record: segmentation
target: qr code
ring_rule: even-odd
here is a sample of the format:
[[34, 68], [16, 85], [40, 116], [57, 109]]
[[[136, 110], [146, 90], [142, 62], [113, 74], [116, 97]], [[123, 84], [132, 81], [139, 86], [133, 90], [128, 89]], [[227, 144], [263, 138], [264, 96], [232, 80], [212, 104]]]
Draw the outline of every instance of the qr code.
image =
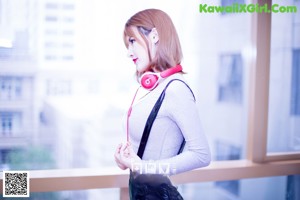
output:
[[29, 175], [28, 171], [3, 171], [3, 197], [29, 197]]

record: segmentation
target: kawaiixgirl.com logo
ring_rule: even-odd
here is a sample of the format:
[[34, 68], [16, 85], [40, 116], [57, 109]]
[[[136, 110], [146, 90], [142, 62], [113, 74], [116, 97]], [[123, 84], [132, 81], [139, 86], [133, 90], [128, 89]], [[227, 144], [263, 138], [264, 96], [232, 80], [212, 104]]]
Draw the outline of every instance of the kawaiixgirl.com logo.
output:
[[200, 4], [199, 7], [199, 12], [202, 13], [296, 13], [297, 11], [297, 6], [283, 6], [278, 4], [274, 4], [270, 5], [266, 3], [262, 5], [256, 4], [247, 4], [233, 3], [232, 5], [224, 6], [215, 6], [204, 4]]

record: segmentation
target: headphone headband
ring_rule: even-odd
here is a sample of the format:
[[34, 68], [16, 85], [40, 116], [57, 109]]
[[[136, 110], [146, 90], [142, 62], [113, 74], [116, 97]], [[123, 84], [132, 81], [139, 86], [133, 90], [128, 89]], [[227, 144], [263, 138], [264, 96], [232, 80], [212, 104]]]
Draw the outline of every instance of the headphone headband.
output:
[[147, 72], [142, 75], [140, 79], [140, 83], [142, 87], [148, 90], [153, 90], [158, 84], [161, 79], [166, 78], [174, 74], [182, 71], [182, 66], [178, 64], [174, 67], [172, 67], [164, 71], [159, 73]]

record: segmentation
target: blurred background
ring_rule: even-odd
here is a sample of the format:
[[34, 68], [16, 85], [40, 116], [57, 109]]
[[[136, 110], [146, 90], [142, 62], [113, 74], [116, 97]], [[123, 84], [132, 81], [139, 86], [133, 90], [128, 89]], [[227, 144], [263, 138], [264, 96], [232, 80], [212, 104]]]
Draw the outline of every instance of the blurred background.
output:
[[[247, 0], [210, 0], [204, 1], [184, 0], [132, 0], [128, 1], [116, 0], [107, 1], [87, 0], [0, 0], [0, 170], [35, 170], [46, 169], [115, 167], [113, 155], [117, 144], [125, 140], [124, 117], [138, 84], [135, 80], [135, 66], [129, 58], [122, 37], [124, 25], [129, 18], [138, 11], [148, 8], [162, 9], [170, 15], [177, 29], [182, 46], [184, 58], [182, 63], [187, 81], [195, 92], [202, 124], [210, 144], [213, 160], [232, 160], [245, 159], [247, 140], [250, 62], [253, 51], [251, 44], [251, 14], [235, 14], [223, 13], [205, 14], [198, 11], [200, 2], [212, 5], [230, 5], [234, 2], [241, 3], [252, 3]], [[271, 53], [268, 136], [268, 152], [294, 152], [300, 149], [300, 16], [299, 13], [272, 14]], [[189, 199], [237, 200], [252, 199], [287, 199], [292, 185], [299, 180], [299, 176], [276, 177], [180, 185], [179, 189]], [[105, 199], [119, 199], [117, 189], [107, 189], [33, 194], [31, 199], [96, 199], [100, 195]], [[295, 5], [299, 8], [300, 0], [274, 0], [281, 5]]]

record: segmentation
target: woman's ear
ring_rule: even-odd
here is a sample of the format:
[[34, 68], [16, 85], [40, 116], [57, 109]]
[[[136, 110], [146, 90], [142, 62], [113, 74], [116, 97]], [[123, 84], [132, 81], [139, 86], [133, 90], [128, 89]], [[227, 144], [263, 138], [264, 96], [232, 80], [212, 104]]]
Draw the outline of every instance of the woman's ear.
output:
[[149, 34], [150, 40], [153, 44], [156, 44], [159, 40], [159, 36], [156, 28], [153, 28]]

